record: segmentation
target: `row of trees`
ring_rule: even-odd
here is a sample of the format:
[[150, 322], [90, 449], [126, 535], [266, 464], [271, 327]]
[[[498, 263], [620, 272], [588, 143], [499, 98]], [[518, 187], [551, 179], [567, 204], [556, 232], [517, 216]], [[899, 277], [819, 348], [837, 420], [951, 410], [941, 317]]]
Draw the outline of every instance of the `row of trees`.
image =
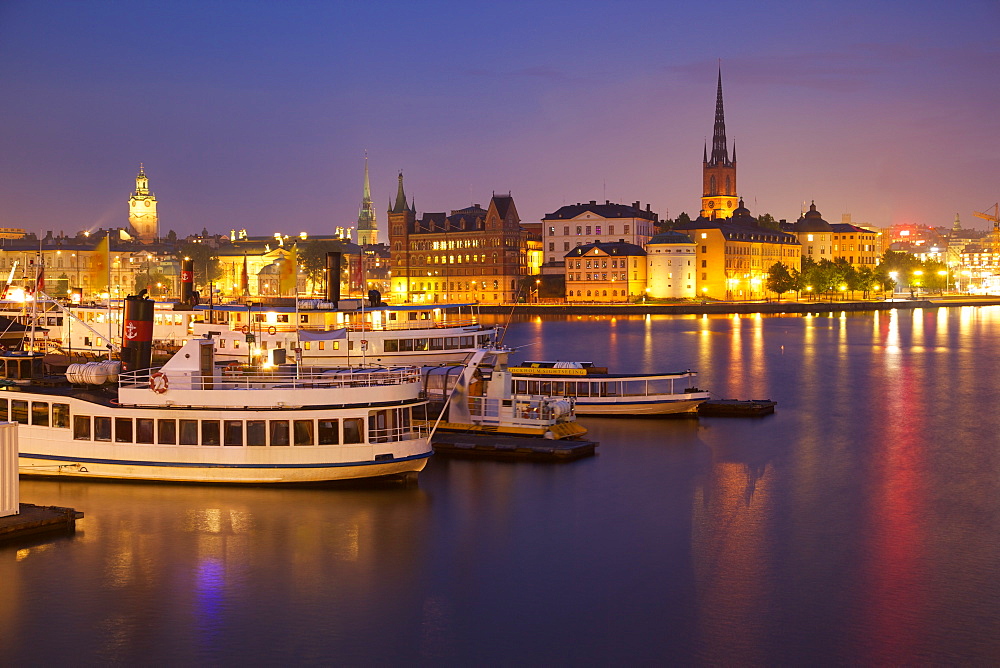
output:
[[949, 279], [947, 268], [944, 263], [932, 260], [921, 261], [909, 253], [886, 251], [876, 267], [856, 267], [843, 258], [833, 260], [823, 259], [818, 262], [807, 256], [803, 257], [801, 270], [791, 269], [782, 263], [776, 263], [770, 268], [766, 285], [768, 290], [776, 293], [780, 296], [787, 292], [805, 293], [819, 296], [850, 293], [852, 299], [858, 291], [867, 299], [873, 291], [894, 292], [899, 285], [913, 294], [918, 290], [943, 291]]

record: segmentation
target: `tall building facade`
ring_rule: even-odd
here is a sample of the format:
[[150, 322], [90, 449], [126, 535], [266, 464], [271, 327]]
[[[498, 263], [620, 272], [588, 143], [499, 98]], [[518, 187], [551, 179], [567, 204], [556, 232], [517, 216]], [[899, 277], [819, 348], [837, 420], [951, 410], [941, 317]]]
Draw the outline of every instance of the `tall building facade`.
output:
[[603, 205], [592, 199], [590, 202], [564, 206], [552, 213], [547, 214], [542, 220], [542, 238], [547, 264], [560, 264], [568, 252], [578, 247], [591, 244], [622, 242], [642, 246], [655, 234], [659, 216], [650, 210], [649, 203], [643, 211], [638, 200], [630, 205], [612, 203], [607, 199]]
[[371, 197], [367, 155], [365, 159], [364, 175], [363, 196], [357, 222], [357, 243], [362, 246], [377, 244], [378, 233], [376, 215], [374, 205]]
[[159, 237], [158, 225], [157, 202], [155, 195], [149, 190], [148, 179], [141, 164], [136, 180], [135, 192], [129, 197], [129, 223], [138, 240], [144, 243], [151, 243], [157, 241]]
[[497, 304], [515, 301], [528, 271], [528, 241], [532, 235], [522, 228], [512, 196], [494, 194], [487, 208], [475, 205], [446, 213], [426, 213], [418, 219], [414, 205], [407, 202], [400, 173], [396, 200], [388, 210], [389, 232], [392, 263], [391, 298], [395, 303], [455, 303], [476, 302]]
[[722, 85], [720, 68], [718, 78], [715, 118], [711, 156], [705, 145], [703, 159], [703, 188], [701, 216], [708, 219], [730, 218], [738, 205], [736, 174], [736, 152], [734, 143], [732, 159], [730, 161], [726, 135]]

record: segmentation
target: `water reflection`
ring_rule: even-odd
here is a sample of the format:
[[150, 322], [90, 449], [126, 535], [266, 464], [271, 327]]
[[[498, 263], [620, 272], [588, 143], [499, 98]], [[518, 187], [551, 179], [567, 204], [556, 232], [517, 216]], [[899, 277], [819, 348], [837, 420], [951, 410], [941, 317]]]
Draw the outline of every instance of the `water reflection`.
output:
[[219, 663], [223, 662], [452, 665], [681, 664], [991, 664], [1000, 653], [1000, 584], [994, 574], [1000, 563], [1000, 449], [995, 447], [1000, 308], [963, 308], [797, 316], [583, 317], [516, 320], [505, 340], [524, 358], [590, 360], [622, 372], [696, 368], [701, 386], [728, 398], [770, 397], [779, 401], [776, 415], [763, 419], [585, 420], [599, 456], [562, 466], [432, 459], [416, 488], [284, 490], [23, 482], [25, 501], [77, 507], [88, 513], [76, 536], [39, 545], [0, 548], [0, 646], [11, 663], [49, 664], [73, 657], [84, 663]]

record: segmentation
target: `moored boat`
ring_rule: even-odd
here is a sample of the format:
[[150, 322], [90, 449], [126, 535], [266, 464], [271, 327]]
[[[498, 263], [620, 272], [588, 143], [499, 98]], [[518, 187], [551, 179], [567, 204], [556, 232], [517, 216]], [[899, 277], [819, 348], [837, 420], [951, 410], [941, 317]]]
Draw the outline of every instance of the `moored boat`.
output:
[[414, 409], [423, 406], [420, 370], [414, 367], [348, 367], [311, 371], [290, 363], [268, 370], [216, 360], [212, 338], [191, 339], [160, 368], [148, 368], [151, 322], [134, 319], [126, 312], [122, 372], [115, 363], [97, 362], [68, 368], [66, 381], [44, 376], [41, 356], [27, 353], [0, 354], [0, 419], [19, 423], [21, 475], [213, 483], [302, 483], [391, 476], [408, 477], [423, 469], [431, 452], [428, 429], [413, 419]]
[[696, 414], [699, 404], [709, 399], [709, 393], [697, 388], [695, 384], [696, 372], [689, 370], [670, 373], [636, 374], [614, 374], [589, 362], [526, 361], [509, 368], [514, 394], [536, 394], [574, 399], [576, 415], [614, 417], [645, 417]]

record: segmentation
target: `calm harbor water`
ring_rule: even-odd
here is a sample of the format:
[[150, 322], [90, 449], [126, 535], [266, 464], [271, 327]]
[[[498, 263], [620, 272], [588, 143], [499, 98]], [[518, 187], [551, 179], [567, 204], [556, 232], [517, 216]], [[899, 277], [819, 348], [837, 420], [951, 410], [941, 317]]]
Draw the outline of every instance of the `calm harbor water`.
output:
[[762, 419], [584, 420], [599, 448], [597, 457], [561, 465], [432, 459], [416, 488], [272, 489], [22, 481], [23, 502], [72, 506], [87, 513], [75, 536], [0, 548], [0, 656], [7, 665], [98, 664], [578, 665], [637, 664], [848, 665], [995, 663], [1000, 660], [1000, 409], [1000, 307], [962, 307], [843, 315], [514, 319], [504, 343], [519, 346], [520, 359], [587, 359], [621, 371], [697, 369], [701, 386], [724, 398], [771, 398], [779, 401], [777, 414]]

